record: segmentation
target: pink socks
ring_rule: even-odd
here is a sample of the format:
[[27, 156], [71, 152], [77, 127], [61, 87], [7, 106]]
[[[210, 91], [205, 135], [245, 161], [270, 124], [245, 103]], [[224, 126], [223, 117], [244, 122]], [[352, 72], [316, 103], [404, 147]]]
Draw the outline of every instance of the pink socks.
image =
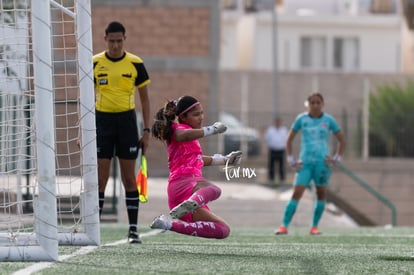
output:
[[[226, 224], [218, 222], [202, 221], [191, 222], [177, 221], [173, 221], [172, 226], [170, 230], [178, 233], [206, 238], [210, 238], [223, 239], [229, 236], [230, 232], [230, 228]], [[214, 185], [209, 185], [196, 191], [188, 200], [194, 201], [201, 207], [205, 205], [209, 202], [215, 200], [220, 197], [221, 193], [221, 189]]]
[[173, 221], [172, 226], [170, 230], [177, 233], [194, 236], [209, 238], [223, 239], [229, 236], [230, 232], [230, 228], [226, 225], [222, 223], [217, 222], [213, 222], [199, 221], [190, 223], [181, 221]]
[[196, 201], [197, 203], [200, 207], [205, 205], [209, 202], [215, 200], [220, 197], [221, 193], [221, 189], [218, 187], [214, 185], [209, 185], [198, 190], [194, 193], [192, 195], [189, 199], [190, 200]]

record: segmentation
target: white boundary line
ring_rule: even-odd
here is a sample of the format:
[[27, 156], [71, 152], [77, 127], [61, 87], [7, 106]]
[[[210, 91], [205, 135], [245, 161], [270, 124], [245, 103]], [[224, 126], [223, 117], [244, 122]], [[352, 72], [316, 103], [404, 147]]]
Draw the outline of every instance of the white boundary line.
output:
[[[11, 275], [28, 275], [41, 270], [48, 268], [57, 263], [62, 262], [70, 258], [78, 256], [85, 255], [95, 250], [101, 246], [86, 246], [81, 248], [73, 253], [68, 255], [63, 255], [58, 257], [58, 261], [54, 262], [40, 262], [15, 272]], [[165, 231], [156, 229], [155, 230], [151, 230], [145, 233], [140, 234], [140, 237], [143, 238], [154, 236]], [[122, 244], [124, 244], [128, 241], [124, 239], [120, 240], [114, 242], [101, 245], [102, 247], [109, 246], [116, 246]]]

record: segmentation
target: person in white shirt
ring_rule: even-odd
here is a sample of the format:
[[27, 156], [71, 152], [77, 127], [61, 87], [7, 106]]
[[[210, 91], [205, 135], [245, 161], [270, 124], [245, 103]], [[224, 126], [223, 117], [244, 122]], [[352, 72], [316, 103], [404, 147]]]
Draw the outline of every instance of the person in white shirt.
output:
[[268, 180], [273, 183], [275, 179], [275, 165], [278, 161], [279, 169], [278, 168], [280, 182], [284, 184], [285, 178], [285, 170], [284, 159], [286, 144], [286, 140], [288, 132], [288, 128], [282, 125], [282, 121], [280, 117], [275, 117], [273, 126], [272, 124], [266, 131], [264, 138], [265, 138], [265, 142], [269, 150], [268, 155]]

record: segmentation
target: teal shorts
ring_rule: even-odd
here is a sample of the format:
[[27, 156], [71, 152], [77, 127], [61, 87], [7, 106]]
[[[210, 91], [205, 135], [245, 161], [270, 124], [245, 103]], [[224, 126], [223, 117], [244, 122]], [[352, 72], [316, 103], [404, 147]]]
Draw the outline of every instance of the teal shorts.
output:
[[303, 186], [310, 186], [311, 181], [313, 180], [316, 186], [323, 186], [327, 187], [329, 185], [329, 181], [332, 171], [331, 167], [330, 167], [323, 162], [317, 163], [304, 163], [300, 170], [296, 172], [294, 180], [292, 185]]

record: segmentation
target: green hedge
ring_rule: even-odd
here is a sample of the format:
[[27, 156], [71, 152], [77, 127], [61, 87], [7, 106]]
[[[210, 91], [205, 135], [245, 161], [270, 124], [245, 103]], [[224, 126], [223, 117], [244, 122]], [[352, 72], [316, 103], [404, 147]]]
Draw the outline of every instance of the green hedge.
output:
[[414, 82], [408, 82], [404, 88], [397, 84], [378, 86], [376, 93], [371, 93], [370, 97], [369, 116], [369, 122], [370, 128], [369, 132], [370, 142], [370, 156], [377, 156], [410, 157], [414, 157]]

